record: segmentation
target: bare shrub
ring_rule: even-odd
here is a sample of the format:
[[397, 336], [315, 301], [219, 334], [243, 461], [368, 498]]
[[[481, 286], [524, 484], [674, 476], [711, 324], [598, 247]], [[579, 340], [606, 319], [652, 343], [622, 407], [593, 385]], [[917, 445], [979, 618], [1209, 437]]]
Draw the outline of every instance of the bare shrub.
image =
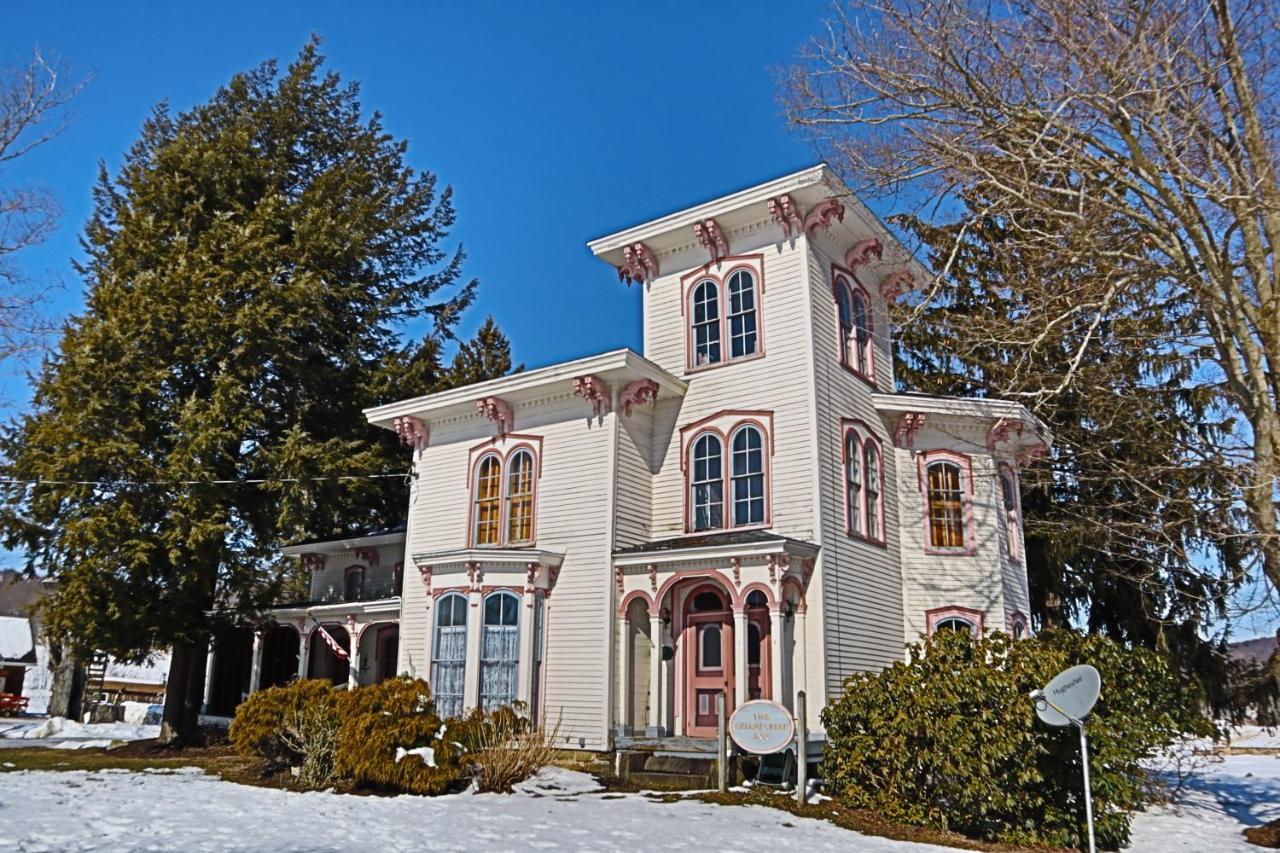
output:
[[476, 766], [476, 789], [481, 792], [510, 793], [514, 785], [527, 779], [551, 763], [556, 751], [555, 745], [560, 727], [559, 719], [551, 729], [534, 725], [519, 714], [517, 709], [503, 707], [494, 712], [485, 720], [478, 733], [477, 755], [472, 756]]
[[320, 789], [326, 787], [334, 777], [335, 758], [342, 721], [335, 703], [324, 702], [309, 704], [293, 710], [286, 716], [280, 736], [285, 745], [303, 758], [298, 778], [299, 782], [308, 789]]

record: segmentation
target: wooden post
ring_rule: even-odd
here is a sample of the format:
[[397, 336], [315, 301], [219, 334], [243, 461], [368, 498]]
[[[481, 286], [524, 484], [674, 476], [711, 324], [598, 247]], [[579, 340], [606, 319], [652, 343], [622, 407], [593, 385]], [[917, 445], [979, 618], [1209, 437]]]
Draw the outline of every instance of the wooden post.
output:
[[726, 721], [725, 716], [726, 696], [724, 691], [720, 691], [716, 695], [717, 727], [717, 761], [718, 791], [722, 793], [727, 792], [727, 764]]
[[806, 695], [803, 690], [797, 692], [796, 701], [797, 706], [796, 715], [797, 759], [796, 767], [797, 771], [796, 800], [802, 805], [807, 802], [807, 746]]

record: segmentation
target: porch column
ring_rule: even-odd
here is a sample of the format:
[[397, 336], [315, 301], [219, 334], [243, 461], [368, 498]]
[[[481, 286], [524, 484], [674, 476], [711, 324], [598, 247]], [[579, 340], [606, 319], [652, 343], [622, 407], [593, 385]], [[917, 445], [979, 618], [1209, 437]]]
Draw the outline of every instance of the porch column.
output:
[[734, 708], [742, 706], [748, 699], [748, 621], [745, 609], [736, 607], [733, 614], [734, 626], [734, 676], [735, 680], [734, 699]]
[[205, 684], [204, 682], [203, 700], [201, 712], [207, 713], [212, 699], [213, 679], [216, 660], [216, 643], [215, 639], [211, 637], [206, 661]]
[[662, 623], [659, 608], [655, 605], [655, 610], [650, 615], [650, 634], [653, 647], [651, 658], [650, 698], [649, 719], [646, 735], [650, 737], [664, 736], [661, 701], [662, 697], [661, 687], [662, 677]]
[[532, 711], [532, 679], [534, 668], [534, 645], [535, 593], [532, 587], [525, 587], [522, 603], [522, 614], [519, 620], [519, 637], [517, 699], [525, 704]]
[[464, 714], [480, 705], [480, 676], [481, 646], [483, 638], [482, 625], [483, 620], [482, 593], [476, 588], [471, 590], [468, 596], [468, 602], [466, 659], [464, 667], [464, 693], [462, 701]]
[[632, 702], [634, 689], [632, 671], [632, 655], [630, 645], [632, 631], [628, 611], [623, 610], [616, 623], [619, 630], [617, 647], [619, 679], [618, 712], [617, 726], [620, 732], [629, 734], [633, 718], [632, 711]]
[[255, 629], [253, 637], [251, 671], [250, 675], [249, 690], [250, 694], [257, 692], [260, 686], [262, 658], [263, 656], [263, 632]]
[[781, 607], [770, 610], [771, 627], [770, 634], [771, 667], [771, 684], [773, 701], [783, 704], [790, 707], [789, 697], [783, 697], [783, 667], [789, 663], [784, 661], [782, 656], [783, 644], [782, 640], [784, 627]]
[[307, 679], [309, 672], [309, 658], [311, 634], [302, 628], [299, 628], [299, 654], [297, 676], [299, 680]]
[[793, 665], [796, 675], [793, 680], [796, 691], [804, 691], [808, 696], [807, 660], [806, 605], [802, 602], [796, 609], [793, 637]]
[[359, 647], [360, 636], [364, 626], [352, 620], [348, 622], [349, 659], [348, 690], [355, 690], [359, 685], [360, 661]]

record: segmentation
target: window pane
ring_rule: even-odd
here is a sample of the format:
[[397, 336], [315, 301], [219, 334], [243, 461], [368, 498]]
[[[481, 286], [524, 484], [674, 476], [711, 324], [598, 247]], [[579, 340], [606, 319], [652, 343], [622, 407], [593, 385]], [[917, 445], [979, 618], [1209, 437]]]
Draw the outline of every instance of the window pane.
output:
[[864, 445], [864, 455], [866, 475], [865, 528], [867, 535], [877, 540], [881, 534], [879, 520], [879, 486], [881, 481], [878, 452], [874, 444], [869, 439]]
[[841, 359], [848, 365], [853, 366], [852, 351], [852, 344], [854, 337], [853, 306], [852, 308], [850, 289], [847, 281], [843, 278], [836, 278], [836, 292], [839, 326], [839, 336], [841, 351]]
[[962, 490], [960, 468], [957, 464], [944, 462], [931, 464], [927, 470], [927, 480], [930, 532], [930, 540], [933, 547], [952, 548], [964, 548], [964, 495]]
[[706, 434], [695, 440], [693, 451], [691, 488], [692, 518], [694, 530], [716, 529], [723, 526], [723, 468], [721, 443], [716, 435]]
[[757, 322], [754, 281], [752, 276], [747, 270], [738, 270], [730, 279], [728, 287], [730, 303], [729, 320], [730, 347], [732, 359], [757, 352]]
[[356, 569], [347, 573], [345, 579], [345, 584], [344, 597], [346, 601], [358, 601], [361, 597], [363, 586], [363, 569]]
[[533, 541], [533, 505], [534, 467], [532, 454], [521, 449], [510, 459], [507, 483], [507, 544], [524, 544]]
[[466, 653], [466, 598], [457, 594], [448, 594], [439, 599], [437, 605], [437, 626], [434, 639], [431, 683], [432, 695], [438, 712], [443, 718], [460, 716], [462, 712]]
[[765, 514], [763, 440], [760, 431], [753, 427], [745, 427], [734, 433], [732, 450], [731, 473], [733, 496], [733, 524], [737, 526], [763, 523]]
[[702, 625], [699, 630], [699, 668], [706, 670], [718, 670], [722, 666], [721, 629], [717, 624]]
[[949, 617], [939, 621], [935, 627], [935, 633], [939, 633], [945, 631], [953, 631], [971, 635], [974, 633], [972, 624], [965, 620], [958, 617]]
[[480, 677], [481, 707], [486, 711], [515, 702], [517, 688], [519, 631], [518, 626], [518, 600], [513, 593], [501, 592], [490, 595], [485, 601], [485, 616], [482, 633], [481, 664]]
[[871, 357], [870, 348], [871, 337], [869, 309], [865, 299], [860, 293], [854, 293], [853, 298], [853, 313], [854, 333], [853, 350], [851, 363], [859, 372], [870, 374]]
[[717, 283], [707, 280], [696, 285], [693, 294], [693, 323], [694, 353], [693, 364], [697, 366], [718, 363], [721, 358], [719, 297]]
[[860, 509], [861, 503], [861, 466], [862, 462], [859, 444], [856, 434], [851, 430], [846, 433], [844, 450], [846, 470], [845, 474], [846, 482], [847, 515], [852, 532], [861, 533], [863, 520]]
[[498, 545], [501, 504], [501, 464], [496, 456], [487, 456], [481, 462], [478, 469], [475, 490], [475, 510], [474, 521], [475, 541], [477, 545]]

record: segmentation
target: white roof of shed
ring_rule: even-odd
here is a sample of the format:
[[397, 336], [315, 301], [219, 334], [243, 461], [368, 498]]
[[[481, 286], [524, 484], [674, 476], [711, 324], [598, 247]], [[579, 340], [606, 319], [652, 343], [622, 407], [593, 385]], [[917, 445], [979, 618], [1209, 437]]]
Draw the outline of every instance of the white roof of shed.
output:
[[0, 616], [0, 660], [19, 661], [34, 651], [34, 641], [29, 620], [25, 617], [11, 616]]

